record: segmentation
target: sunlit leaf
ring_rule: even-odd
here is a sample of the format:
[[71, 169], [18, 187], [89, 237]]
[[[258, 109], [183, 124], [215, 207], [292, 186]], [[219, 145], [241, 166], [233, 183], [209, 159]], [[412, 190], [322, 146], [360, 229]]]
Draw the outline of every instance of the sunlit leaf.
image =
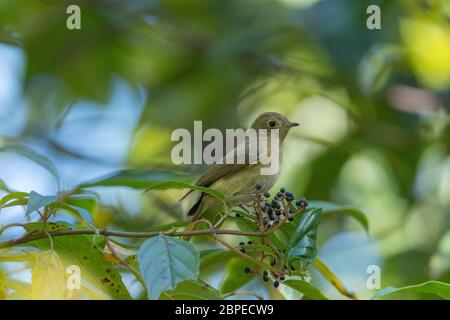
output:
[[448, 300], [450, 300], [450, 284], [442, 282], [436, 281], [430, 281], [422, 283], [416, 285], [412, 285], [399, 288], [391, 287], [387, 287], [377, 292], [371, 299], [375, 299], [384, 298], [395, 294], [406, 293], [423, 293], [432, 294]]
[[193, 245], [186, 241], [170, 237], [164, 235], [160, 235], [146, 240], [138, 251], [138, 261], [142, 277], [146, 284], [149, 298], [158, 298], [162, 292], [175, 289], [178, 283], [185, 280], [193, 280], [197, 279], [199, 272], [199, 256], [198, 252]]
[[26, 198], [22, 198], [20, 199], [16, 199], [18, 200], [11, 201], [1, 206], [1, 208], [4, 208], [16, 206], [24, 206], [28, 203], [28, 199]]
[[32, 270], [31, 291], [32, 299], [43, 300], [57, 300], [64, 299], [65, 295], [64, 295], [66, 286], [65, 279], [65, 270], [62, 261], [56, 252], [52, 250], [48, 250], [36, 255], [36, 261]]
[[328, 281], [342, 294], [352, 299], [356, 299], [356, 297], [355, 293], [347, 289], [345, 285], [343, 283], [334, 273], [324, 262], [317, 258], [313, 260], [313, 263], [314, 267], [321, 273], [324, 278]]
[[79, 186], [83, 188], [101, 186], [121, 186], [142, 189], [150, 188], [158, 183], [170, 180], [179, 181], [191, 181], [193, 178], [185, 175], [162, 171], [130, 169], [128, 170], [122, 170], [111, 174], [105, 177], [89, 182], [84, 183]]
[[315, 300], [328, 300], [328, 298], [323, 295], [318, 289], [313, 286], [308, 282], [303, 280], [287, 280], [283, 282], [283, 284], [304, 294], [307, 298]]
[[14, 199], [20, 199], [24, 198], [28, 196], [28, 193], [24, 192], [13, 192], [6, 195], [2, 198], [0, 200], [0, 207], [1, 207], [5, 204]]
[[4, 275], [1, 269], [0, 272], [0, 300], [2, 300], [6, 299], [7, 293], [6, 280]]
[[[76, 265], [80, 267], [82, 279], [85, 279], [110, 296], [115, 299], [129, 299], [131, 298], [125, 286], [122, 281], [120, 274], [114, 269], [112, 264], [104, 259], [102, 248], [95, 244], [92, 236], [82, 235], [72, 235], [68, 236], [53, 237], [54, 248], [65, 264], [70, 265]], [[33, 246], [43, 250], [48, 250], [50, 246], [48, 238], [27, 242], [24, 246]], [[66, 231], [71, 229], [67, 226], [48, 222], [46, 225], [46, 231]], [[30, 223], [25, 225], [28, 231], [39, 230], [43, 227], [41, 223]]]

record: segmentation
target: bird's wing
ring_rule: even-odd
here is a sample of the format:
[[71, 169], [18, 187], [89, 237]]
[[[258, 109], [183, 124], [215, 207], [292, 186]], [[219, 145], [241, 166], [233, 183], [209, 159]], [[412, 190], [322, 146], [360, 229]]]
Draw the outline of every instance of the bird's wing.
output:
[[[248, 156], [249, 150], [248, 142], [246, 141], [245, 149], [246, 158], [249, 163], [241, 164], [227, 164], [227, 159], [233, 158], [235, 154], [237, 155], [241, 149], [238, 149], [238, 146], [226, 154], [222, 160], [222, 164], [214, 164], [208, 167], [208, 168], [198, 180], [195, 184], [199, 186], [207, 187], [211, 186], [214, 182], [222, 178], [239, 172], [245, 168], [257, 164], [250, 164], [256, 162], [258, 158], [258, 154]], [[187, 197], [193, 190], [191, 190], [183, 196], [180, 201]]]
[[[248, 164], [214, 164], [209, 167], [203, 174], [196, 183], [197, 186], [208, 187], [212, 185], [216, 181], [224, 177], [238, 172], [249, 166]], [[185, 194], [180, 200], [180, 201], [186, 198], [190, 194], [195, 190], [191, 190]]]

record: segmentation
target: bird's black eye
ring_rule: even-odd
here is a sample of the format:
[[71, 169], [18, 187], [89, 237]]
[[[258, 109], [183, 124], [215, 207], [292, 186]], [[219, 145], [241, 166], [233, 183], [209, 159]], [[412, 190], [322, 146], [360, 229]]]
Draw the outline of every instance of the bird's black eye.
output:
[[269, 121], [269, 126], [271, 127], [275, 127], [276, 126], [276, 122], [272, 120], [273, 121]]

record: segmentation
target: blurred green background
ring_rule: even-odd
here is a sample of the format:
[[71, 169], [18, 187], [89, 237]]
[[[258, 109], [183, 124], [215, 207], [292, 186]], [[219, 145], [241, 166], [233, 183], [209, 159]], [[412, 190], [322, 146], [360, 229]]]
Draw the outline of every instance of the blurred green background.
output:
[[[307, 198], [357, 206], [367, 214], [370, 225], [369, 236], [355, 222], [337, 217], [324, 219], [319, 230], [319, 256], [363, 299], [374, 293], [366, 287], [367, 266], [380, 265], [382, 286], [402, 286], [434, 279], [450, 283], [450, 93], [450, 1], [428, 0], [355, 1], [347, 0], [234, 0], [222, 1], [200, 0], [71, 1], [1, 0], [0, 5], [0, 145], [10, 140], [23, 143], [50, 157], [60, 172], [63, 189], [123, 167], [155, 168], [200, 173], [202, 168], [195, 167], [177, 168], [170, 161], [170, 133], [177, 128], [192, 128], [194, 120], [203, 120], [203, 127], [230, 128], [245, 127], [262, 111], [278, 111], [303, 124], [287, 138], [284, 148], [283, 171], [277, 187], [283, 186]], [[144, 230], [181, 218], [172, 207], [181, 195], [180, 191], [154, 192], [143, 197], [139, 191], [122, 188], [97, 188], [105, 207], [93, 216], [98, 227], [110, 226], [125, 230]], [[54, 179], [42, 168], [15, 154], [0, 153], [0, 179], [12, 189], [50, 194], [58, 191]], [[66, 8], [71, 3], [81, 7], [81, 30], [68, 30]], [[366, 9], [372, 3], [381, 7], [381, 30], [368, 30]], [[0, 225], [23, 219], [23, 211], [11, 208], [2, 210]], [[332, 287], [316, 277], [316, 283], [329, 297], [342, 298]], [[19, 267], [4, 266], [11, 277], [26, 277]], [[248, 290], [265, 292], [258, 283], [251, 282]], [[220, 282], [220, 274], [209, 279], [213, 285]], [[428, 298], [419, 294], [407, 297]]]

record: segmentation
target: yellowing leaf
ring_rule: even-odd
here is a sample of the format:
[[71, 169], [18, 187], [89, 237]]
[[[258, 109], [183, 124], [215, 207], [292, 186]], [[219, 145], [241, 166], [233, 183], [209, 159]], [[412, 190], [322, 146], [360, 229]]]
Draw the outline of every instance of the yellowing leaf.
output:
[[100, 291], [97, 291], [85, 286], [84, 285], [81, 289], [81, 291], [80, 295], [90, 300], [108, 300], [110, 299], [109, 296], [104, 293]]
[[118, 245], [113, 242], [110, 242], [110, 246], [114, 249], [114, 253], [111, 251], [109, 247], [105, 245], [104, 252], [104, 256], [105, 260], [110, 262], [114, 264], [121, 264], [121, 262], [116, 255], [116, 254], [122, 259], [126, 259], [127, 257], [135, 255], [136, 253], [132, 251]]
[[65, 272], [64, 267], [60, 258], [55, 251], [51, 250], [42, 252], [38, 256], [35, 265], [32, 270], [32, 276], [31, 295], [33, 300], [51, 300], [64, 299], [65, 287], [66, 287], [65, 278]]
[[5, 299], [7, 294], [6, 291], [5, 278], [1, 270], [0, 271], [0, 300], [4, 300]]

